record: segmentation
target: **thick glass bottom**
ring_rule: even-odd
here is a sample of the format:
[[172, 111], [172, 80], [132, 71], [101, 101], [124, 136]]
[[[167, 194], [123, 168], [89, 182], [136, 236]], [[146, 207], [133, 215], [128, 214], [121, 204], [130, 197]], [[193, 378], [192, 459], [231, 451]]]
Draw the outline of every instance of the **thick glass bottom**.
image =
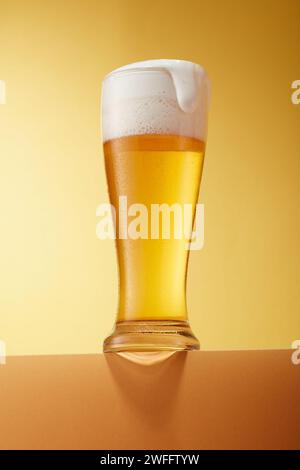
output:
[[147, 321], [125, 321], [117, 323], [114, 331], [104, 342], [104, 352], [145, 352], [168, 351], [173, 351], [196, 350], [200, 348], [199, 342], [192, 332], [188, 322], [182, 321], [158, 321], [151, 320]]

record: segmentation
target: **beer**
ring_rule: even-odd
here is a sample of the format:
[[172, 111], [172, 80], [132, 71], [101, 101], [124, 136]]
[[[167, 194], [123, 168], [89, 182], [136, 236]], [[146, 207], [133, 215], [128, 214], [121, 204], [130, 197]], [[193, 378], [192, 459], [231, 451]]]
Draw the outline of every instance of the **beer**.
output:
[[[110, 201], [115, 210], [116, 244], [119, 269], [119, 302], [115, 332], [104, 342], [104, 351], [147, 351], [193, 349], [199, 348], [199, 343], [192, 333], [188, 324], [185, 289], [189, 251], [187, 247], [193, 224], [202, 171], [205, 148], [206, 116], [208, 89], [207, 80], [202, 67], [183, 61], [151, 61], [135, 64], [119, 69], [108, 76], [104, 82], [102, 98], [102, 121], [105, 163]], [[152, 208], [170, 208], [169, 236], [165, 236], [161, 226], [155, 227], [154, 221], [161, 222], [160, 216], [154, 220]], [[125, 197], [127, 208], [141, 207], [140, 218], [135, 223], [135, 230], [139, 225], [140, 232], [129, 232], [127, 225], [138, 210], [129, 211], [125, 218], [120, 206]], [[182, 223], [180, 208], [190, 207], [190, 218], [187, 231], [178, 226]]]
[[[104, 144], [105, 163], [111, 202], [118, 211], [120, 195], [126, 195], [128, 206], [137, 202], [144, 204], [150, 214], [152, 204], [191, 204], [194, 212], [197, 201], [204, 154], [204, 144], [199, 140], [180, 136], [156, 135], [137, 135], [111, 140]], [[183, 234], [180, 239], [175, 239], [171, 230], [170, 239], [151, 239], [151, 233], [147, 239], [116, 239], [120, 278], [120, 285], [118, 321], [143, 320], [187, 320], [185, 292], [187, 261], [189, 252], [186, 248], [187, 241]], [[119, 221], [117, 216], [117, 229], [119, 226]], [[148, 224], [152, 223], [149, 215]]]

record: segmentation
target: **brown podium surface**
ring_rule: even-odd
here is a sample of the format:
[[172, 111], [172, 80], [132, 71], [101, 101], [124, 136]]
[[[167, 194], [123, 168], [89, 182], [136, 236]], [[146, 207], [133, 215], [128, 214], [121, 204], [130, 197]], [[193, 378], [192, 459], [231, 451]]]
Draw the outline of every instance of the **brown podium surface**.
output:
[[177, 353], [160, 363], [146, 366], [133, 363], [115, 354], [95, 355], [8, 357], [5, 365], [0, 365], [0, 449], [217, 449], [237, 448], [252, 449], [276, 449], [300, 448], [300, 365], [293, 365], [291, 359], [292, 351], [286, 350], [268, 351], [202, 352]]

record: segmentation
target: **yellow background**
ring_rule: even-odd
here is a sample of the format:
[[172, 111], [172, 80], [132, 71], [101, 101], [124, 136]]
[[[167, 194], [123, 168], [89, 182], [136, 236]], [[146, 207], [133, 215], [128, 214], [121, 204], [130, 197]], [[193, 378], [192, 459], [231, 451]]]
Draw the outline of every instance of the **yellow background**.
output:
[[205, 204], [205, 247], [201, 252], [192, 252], [189, 271], [188, 296], [191, 324], [204, 349], [243, 348], [289, 348], [293, 340], [300, 337], [300, 144], [299, 139], [300, 107], [291, 103], [291, 83], [300, 77], [299, 45], [300, 41], [300, 0], [273, 1], [149, 0], [63, 0], [0, 0], [0, 79], [7, 81], [7, 103], [0, 106], [0, 339], [6, 341], [8, 354], [80, 353], [100, 351], [102, 340], [112, 329], [117, 303], [117, 272], [113, 242], [96, 240], [96, 206], [108, 200], [100, 139], [99, 109], [101, 82], [107, 72], [129, 62], [153, 58], [181, 58], [200, 63], [208, 70], [212, 84], [212, 99], [207, 152], [200, 200]]

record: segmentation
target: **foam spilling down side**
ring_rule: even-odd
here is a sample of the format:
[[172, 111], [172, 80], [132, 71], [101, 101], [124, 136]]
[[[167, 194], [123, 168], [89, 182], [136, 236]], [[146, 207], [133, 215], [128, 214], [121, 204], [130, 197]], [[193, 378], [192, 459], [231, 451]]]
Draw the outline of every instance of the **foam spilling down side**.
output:
[[[107, 76], [103, 83], [102, 96], [102, 134], [104, 142], [108, 140], [125, 136], [147, 134], [168, 134], [192, 137], [205, 141], [208, 103], [208, 81], [200, 66], [182, 61], [148, 61], [121, 68]], [[189, 107], [184, 107], [184, 99], [185, 95], [188, 100]], [[191, 69], [191, 65], [200, 69]], [[190, 64], [188, 70], [186, 64]]]

